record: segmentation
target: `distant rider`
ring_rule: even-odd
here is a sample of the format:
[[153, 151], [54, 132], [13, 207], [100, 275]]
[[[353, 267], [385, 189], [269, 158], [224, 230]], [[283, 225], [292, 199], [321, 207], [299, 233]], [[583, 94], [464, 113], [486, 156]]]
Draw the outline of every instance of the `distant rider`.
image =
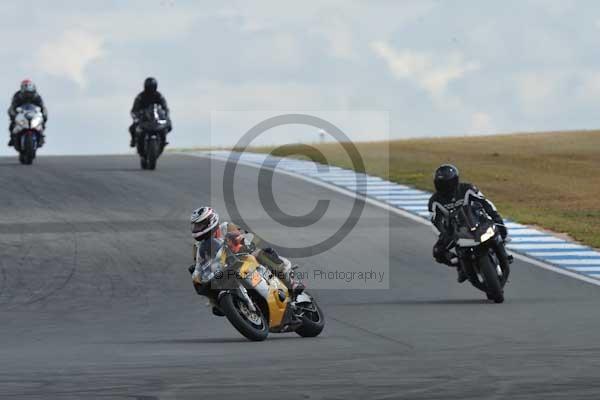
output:
[[491, 201], [487, 200], [480, 190], [474, 185], [465, 182], [460, 184], [459, 179], [459, 170], [454, 166], [449, 164], [445, 164], [438, 167], [434, 174], [434, 184], [437, 191], [430, 197], [428, 208], [431, 215], [431, 221], [440, 233], [438, 239], [433, 248], [433, 256], [437, 262], [445, 264], [449, 266], [457, 268], [459, 284], [463, 282], [468, 278], [460, 266], [456, 254], [452, 253], [448, 248], [451, 238], [452, 232], [446, 232], [447, 223], [446, 218], [451, 210], [471, 202], [477, 202], [481, 204], [486, 212], [492, 219], [497, 224], [498, 230], [504, 240], [507, 236], [507, 231], [502, 218]]
[[[206, 266], [217, 257], [218, 253], [225, 244], [235, 253], [243, 251], [249, 252], [281, 279], [294, 296], [302, 292], [304, 288], [302, 283], [294, 279], [290, 265], [283, 262], [272, 248], [259, 249], [252, 243], [247, 242], [246, 233], [236, 225], [230, 222], [219, 223], [219, 215], [210, 207], [204, 206], [193, 211], [190, 219], [192, 235], [196, 242], [194, 246], [194, 264], [189, 267], [196, 290], [201, 293]], [[219, 311], [213, 308], [213, 312], [219, 315]]]
[[[167, 133], [172, 131], [172, 126], [169, 113], [169, 109], [166, 100], [161, 93], [157, 90], [158, 86], [157, 80], [152, 77], [147, 77], [144, 82], [144, 90], [137, 95], [134, 101], [131, 111], [131, 115], [133, 119], [133, 124], [128, 128], [131, 136], [130, 147], [136, 147], [136, 128], [141, 117], [141, 113], [150, 106], [156, 104], [160, 105], [167, 115]], [[165, 136], [164, 145], [168, 144]]]
[[[37, 91], [36, 87], [32, 81], [28, 79], [26, 79], [21, 82], [20, 89], [13, 96], [8, 112], [10, 122], [9, 129], [10, 139], [8, 146], [14, 146], [15, 136], [13, 132], [15, 124], [15, 118], [17, 114], [17, 108], [27, 104], [32, 104], [41, 108], [44, 119], [44, 125], [43, 129], [45, 129], [45, 124], [48, 118], [47, 110], [45, 106], [42, 98]], [[42, 133], [37, 147], [43, 147], [45, 135]]]

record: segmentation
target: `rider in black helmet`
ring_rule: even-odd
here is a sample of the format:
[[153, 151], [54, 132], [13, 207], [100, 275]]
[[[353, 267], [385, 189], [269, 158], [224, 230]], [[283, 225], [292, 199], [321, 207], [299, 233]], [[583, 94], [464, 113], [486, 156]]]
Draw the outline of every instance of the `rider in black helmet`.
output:
[[444, 164], [437, 168], [434, 174], [434, 183], [436, 191], [430, 198], [428, 207], [431, 214], [431, 220], [433, 224], [440, 233], [438, 239], [433, 248], [433, 255], [437, 262], [445, 264], [457, 268], [459, 283], [464, 282], [467, 278], [463, 270], [459, 266], [458, 260], [455, 254], [450, 251], [447, 247], [451, 238], [450, 236], [451, 232], [446, 232], [446, 223], [445, 219], [449, 211], [461, 206], [466, 201], [472, 201], [479, 202], [484, 208], [487, 213], [498, 226], [499, 232], [504, 240], [508, 234], [502, 218], [491, 201], [487, 199], [476, 186], [466, 182], [461, 183], [459, 179], [459, 171], [454, 165], [448, 164]]
[[[129, 128], [131, 139], [130, 146], [135, 148], [135, 132], [137, 124], [140, 118], [140, 113], [148, 107], [154, 104], [160, 105], [167, 114], [168, 123], [167, 132], [172, 131], [172, 126], [169, 114], [169, 109], [166, 101], [162, 94], [157, 90], [158, 86], [157, 80], [152, 77], [147, 77], [144, 82], [144, 90], [138, 94], [134, 101], [131, 111], [131, 115], [133, 119], [133, 123]], [[165, 145], [168, 144], [165, 140]]]

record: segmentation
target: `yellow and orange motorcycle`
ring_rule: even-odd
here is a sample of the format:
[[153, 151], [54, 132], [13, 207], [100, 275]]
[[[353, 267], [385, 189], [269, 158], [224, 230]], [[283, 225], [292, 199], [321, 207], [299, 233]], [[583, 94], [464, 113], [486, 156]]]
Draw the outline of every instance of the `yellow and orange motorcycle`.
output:
[[[229, 321], [243, 336], [253, 341], [264, 341], [270, 332], [275, 333], [294, 332], [303, 337], [314, 337], [320, 334], [324, 327], [324, 316], [314, 298], [305, 291], [294, 296], [278, 275], [264, 265], [252, 254], [248, 252], [235, 253], [224, 243], [217, 252], [211, 265], [204, 265], [205, 274], [193, 273], [193, 283], [198, 294], [208, 297], [213, 307], [213, 314], [224, 315]], [[291, 262], [281, 256], [282, 261], [286, 263]]]

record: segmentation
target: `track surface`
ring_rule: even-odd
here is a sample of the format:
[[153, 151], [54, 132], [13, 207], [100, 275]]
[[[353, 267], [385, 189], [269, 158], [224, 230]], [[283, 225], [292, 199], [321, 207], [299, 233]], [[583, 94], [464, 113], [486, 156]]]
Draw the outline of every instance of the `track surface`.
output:
[[[139, 170], [135, 156], [41, 157], [32, 167], [19, 166], [15, 158], [0, 158], [1, 209], [0, 220], [0, 398], [190, 399], [224, 397], [279, 399], [363, 398], [367, 399], [596, 398], [600, 397], [600, 288], [519, 262], [514, 264], [512, 279], [506, 290], [507, 302], [501, 305], [488, 304], [473, 287], [456, 284], [454, 272], [431, 261], [431, 229], [368, 205], [354, 233], [326, 254], [298, 261], [302, 265], [317, 264], [330, 268], [390, 263], [390, 290], [319, 290], [315, 292], [327, 317], [327, 327], [319, 339], [302, 339], [293, 334], [273, 335], [264, 343], [248, 343], [222, 318], [213, 317], [203, 300], [194, 294], [186, 268], [191, 258], [187, 219], [191, 208], [208, 202], [223, 210], [220, 188], [224, 163], [179, 155], [165, 155], [154, 172]], [[277, 177], [278, 197], [287, 210], [310, 210], [316, 199], [331, 199], [335, 215], [324, 218], [334, 224], [353, 200], [289, 177]], [[256, 169], [241, 169], [235, 190], [256, 192]], [[264, 223], [272, 233], [300, 243], [310, 240], [308, 230], [287, 231]], [[265, 220], [257, 203], [240, 207], [258, 224]], [[389, 221], [390, 229], [379, 229]]]

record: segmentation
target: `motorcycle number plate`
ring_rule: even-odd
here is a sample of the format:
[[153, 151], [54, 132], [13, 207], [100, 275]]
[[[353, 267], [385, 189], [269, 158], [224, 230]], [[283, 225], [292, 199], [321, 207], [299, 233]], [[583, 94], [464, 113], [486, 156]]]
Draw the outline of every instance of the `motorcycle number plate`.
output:
[[251, 283], [253, 287], [257, 286], [261, 281], [261, 278], [260, 274], [256, 271], [254, 271], [251, 276], [250, 279]]

